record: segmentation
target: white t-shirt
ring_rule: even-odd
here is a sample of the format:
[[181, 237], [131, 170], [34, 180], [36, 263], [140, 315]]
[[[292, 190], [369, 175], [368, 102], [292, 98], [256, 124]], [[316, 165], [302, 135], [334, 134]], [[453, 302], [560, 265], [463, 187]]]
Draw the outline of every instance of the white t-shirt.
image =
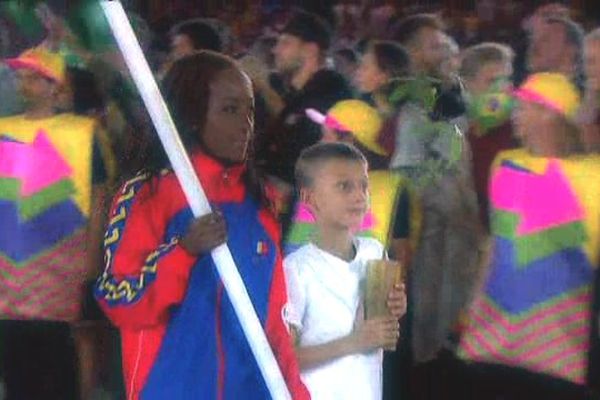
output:
[[[305, 245], [285, 258], [284, 262], [289, 298], [289, 308], [286, 318], [288, 323], [296, 328], [299, 334], [299, 344], [304, 347], [323, 344], [348, 335], [352, 332], [357, 311], [361, 297], [361, 283], [365, 276], [366, 261], [383, 259], [384, 249], [381, 243], [374, 239], [357, 237], [355, 241], [356, 255], [353, 261], [347, 262], [320, 249], [312, 243]], [[361, 354], [355, 354], [336, 359], [313, 369], [302, 371], [301, 376], [311, 394], [312, 400], [353, 400], [380, 400], [382, 396], [382, 350]]]

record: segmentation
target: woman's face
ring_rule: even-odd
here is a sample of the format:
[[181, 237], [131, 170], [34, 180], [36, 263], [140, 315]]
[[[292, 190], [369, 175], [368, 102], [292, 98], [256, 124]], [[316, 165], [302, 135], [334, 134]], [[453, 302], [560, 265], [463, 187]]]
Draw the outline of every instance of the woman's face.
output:
[[205, 126], [201, 134], [202, 142], [210, 154], [222, 160], [234, 163], [239, 163], [245, 161], [248, 153], [249, 144], [253, 134], [254, 122], [254, 97], [250, 79], [238, 69], [228, 69], [219, 73], [209, 86], [210, 90], [210, 96]]
[[368, 51], [362, 58], [356, 72], [354, 81], [357, 89], [363, 93], [372, 93], [384, 85], [389, 78], [388, 75], [379, 68], [377, 61], [374, 55], [371, 51]]
[[563, 136], [565, 134], [558, 129], [557, 120], [559, 118], [556, 113], [538, 104], [521, 101], [514, 115], [515, 134], [520, 140], [525, 148], [534, 155], [547, 157], [559, 155], [564, 149]]

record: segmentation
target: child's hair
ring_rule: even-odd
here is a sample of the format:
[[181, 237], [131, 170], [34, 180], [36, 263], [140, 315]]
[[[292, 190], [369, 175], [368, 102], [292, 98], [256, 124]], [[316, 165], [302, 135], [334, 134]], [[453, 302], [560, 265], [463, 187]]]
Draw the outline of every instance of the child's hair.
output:
[[317, 143], [303, 150], [295, 166], [295, 171], [296, 183], [299, 189], [309, 187], [314, 183], [314, 176], [318, 171], [319, 168], [323, 163], [334, 160], [353, 161], [362, 163], [366, 165], [367, 161], [364, 155], [354, 146], [350, 144], [339, 142], [333, 143]]

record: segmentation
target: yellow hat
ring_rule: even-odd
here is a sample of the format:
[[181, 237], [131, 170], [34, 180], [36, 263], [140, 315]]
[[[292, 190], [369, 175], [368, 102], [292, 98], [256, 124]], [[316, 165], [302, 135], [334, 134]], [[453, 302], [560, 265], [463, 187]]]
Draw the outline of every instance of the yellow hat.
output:
[[570, 80], [563, 74], [546, 72], [533, 74], [514, 92], [515, 97], [523, 101], [539, 104], [552, 110], [564, 116], [568, 119], [574, 118], [580, 105], [581, 99], [578, 90]]
[[363, 101], [357, 100], [344, 100], [338, 102], [324, 115], [313, 109], [305, 110], [310, 119], [320, 124], [334, 129], [351, 133], [356, 140], [362, 145], [368, 149], [380, 155], [388, 155], [386, 150], [377, 142], [377, 139], [383, 123], [378, 111], [373, 107]]
[[16, 58], [6, 60], [7, 65], [14, 69], [27, 69], [32, 70], [40, 74], [49, 79], [53, 80], [58, 83], [63, 83], [65, 80], [65, 71], [66, 67], [65, 62], [62, 56], [56, 53], [51, 52], [41, 47], [36, 47], [25, 51]]

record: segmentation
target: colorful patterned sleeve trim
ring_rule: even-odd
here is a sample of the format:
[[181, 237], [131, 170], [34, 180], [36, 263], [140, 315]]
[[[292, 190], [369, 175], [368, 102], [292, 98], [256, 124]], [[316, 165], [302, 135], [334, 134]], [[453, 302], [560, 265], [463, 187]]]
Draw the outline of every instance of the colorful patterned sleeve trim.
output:
[[96, 285], [96, 297], [105, 301], [109, 306], [124, 305], [132, 304], [139, 300], [148, 286], [156, 279], [157, 265], [160, 259], [173, 250], [178, 243], [178, 237], [173, 237], [166, 243], [162, 244], [146, 258], [139, 276], [117, 279], [112, 273], [113, 256], [117, 249], [121, 240], [126, 220], [133, 203], [136, 194], [151, 176], [145, 172], [139, 174], [124, 185], [116, 202], [104, 239], [104, 253], [105, 268]]

